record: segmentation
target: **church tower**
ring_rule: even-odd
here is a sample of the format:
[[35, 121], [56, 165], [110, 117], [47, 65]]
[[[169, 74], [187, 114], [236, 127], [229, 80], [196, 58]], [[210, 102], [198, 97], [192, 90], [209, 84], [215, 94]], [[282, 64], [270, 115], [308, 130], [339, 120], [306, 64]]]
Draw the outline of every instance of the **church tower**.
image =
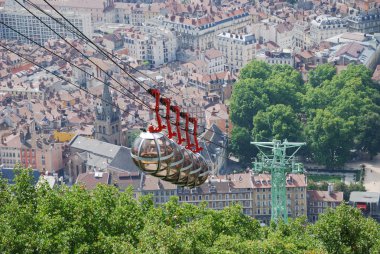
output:
[[96, 119], [94, 125], [95, 135], [95, 139], [117, 145], [121, 145], [121, 115], [119, 107], [113, 107], [113, 102], [109, 88], [110, 84], [109, 80], [106, 77], [105, 83], [103, 89], [102, 99], [95, 109]]

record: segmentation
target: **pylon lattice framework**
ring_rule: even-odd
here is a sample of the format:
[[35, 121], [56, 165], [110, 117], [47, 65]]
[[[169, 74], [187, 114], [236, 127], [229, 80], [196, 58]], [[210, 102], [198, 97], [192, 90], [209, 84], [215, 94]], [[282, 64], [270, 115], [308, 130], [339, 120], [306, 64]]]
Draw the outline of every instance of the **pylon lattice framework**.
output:
[[[282, 143], [278, 140], [274, 140], [271, 142], [250, 142], [258, 148], [260, 152], [258, 156], [260, 161], [254, 161], [254, 171], [258, 173], [265, 172], [271, 172], [271, 219], [277, 222], [281, 219], [286, 222], [288, 218], [287, 205], [286, 180], [286, 174], [291, 173], [303, 173], [303, 164], [295, 162], [295, 155], [301, 147], [307, 143], [293, 142], [289, 142], [285, 139]], [[295, 151], [288, 157], [286, 153], [288, 148], [295, 148]], [[263, 151], [264, 148], [272, 150], [272, 154], [268, 154]]]

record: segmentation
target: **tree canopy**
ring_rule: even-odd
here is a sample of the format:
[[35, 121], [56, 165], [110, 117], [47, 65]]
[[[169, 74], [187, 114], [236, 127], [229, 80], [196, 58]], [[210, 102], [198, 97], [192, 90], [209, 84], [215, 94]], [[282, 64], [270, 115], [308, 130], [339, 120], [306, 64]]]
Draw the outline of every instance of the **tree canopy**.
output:
[[116, 187], [99, 184], [94, 191], [87, 191], [81, 186], [76, 185], [71, 188], [64, 186], [52, 189], [46, 184], [40, 184], [37, 188], [33, 188], [31, 170], [18, 169], [15, 185], [10, 186], [0, 179], [0, 253], [156, 253], [204, 253], [217, 254], [250, 253], [254, 254], [271, 253], [319, 253], [351, 253], [356, 254], [376, 253], [380, 248], [380, 226], [374, 220], [364, 218], [358, 210], [344, 205], [335, 210], [330, 210], [314, 225], [308, 223], [304, 216], [286, 223], [272, 224], [267, 227], [261, 227], [258, 221], [243, 214], [241, 206], [235, 205], [220, 211], [208, 209], [204, 203], [197, 206], [179, 203], [178, 198], [173, 197], [166, 204], [155, 207], [150, 196], [142, 196], [137, 199], [133, 198], [132, 188], [120, 193]]
[[[339, 167], [350, 159], [350, 151], [355, 150], [368, 153], [372, 157], [376, 155], [380, 149], [380, 87], [371, 80], [371, 71], [362, 65], [348, 65], [346, 69], [337, 75], [335, 67], [329, 64], [320, 65], [308, 73], [308, 82], [304, 84], [299, 72], [287, 65], [269, 65], [265, 62], [253, 61], [241, 70], [240, 78], [234, 87], [231, 99], [231, 110], [230, 116], [235, 128], [243, 127], [251, 134], [254, 141], [262, 141], [275, 138], [307, 142], [305, 154], [309, 154], [314, 161], [330, 168]], [[240, 157], [239, 151], [245, 151], [242, 145], [239, 149], [236, 145], [232, 151], [236, 156]], [[235, 135], [242, 132], [232, 132], [232, 139], [236, 139]]]

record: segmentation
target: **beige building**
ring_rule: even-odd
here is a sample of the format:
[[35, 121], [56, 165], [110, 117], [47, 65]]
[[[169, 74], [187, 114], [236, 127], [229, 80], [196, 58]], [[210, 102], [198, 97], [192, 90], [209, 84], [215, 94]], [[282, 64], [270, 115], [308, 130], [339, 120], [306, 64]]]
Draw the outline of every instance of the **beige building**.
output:
[[[91, 18], [91, 23], [94, 28], [96, 24], [103, 23], [109, 23], [113, 22], [114, 17], [113, 13], [114, 5], [114, 0], [80, 0], [82, 1], [74, 0], [55, 0], [52, 4], [54, 7], [61, 11], [90, 14]], [[51, 8], [43, 0], [37, 0], [32, 2], [41, 7], [48, 9]]]
[[[43, 20], [49, 27], [49, 28], [43, 24], [35, 17], [26, 10], [19, 6], [15, 7], [9, 6], [11, 7], [0, 7], [0, 21], [2, 22], [23, 34], [24, 36], [17, 33], [8, 28], [4, 27], [0, 30], [0, 38], [10, 40], [19, 40], [25, 43], [31, 43], [25, 36], [34, 40], [40, 44], [44, 44], [47, 40], [54, 38], [56, 39], [60, 37], [53, 32], [55, 32], [64, 37], [73, 38], [78, 37], [52, 19], [46, 17], [46, 15], [40, 12], [34, 12], [34, 15]], [[83, 13], [76, 13], [67, 11], [63, 11], [62, 14], [76, 27], [86, 36], [91, 38], [92, 34], [91, 18], [89, 14]], [[59, 15], [55, 13], [51, 13], [53, 17], [59, 18]]]
[[208, 16], [200, 18], [187, 18], [179, 16], [171, 16], [161, 17], [156, 21], [162, 24], [165, 28], [174, 30], [179, 38], [180, 46], [182, 48], [188, 48], [202, 50], [211, 49], [209, 48], [215, 47], [215, 37], [222, 32], [233, 31], [237, 33], [242, 33], [246, 30], [246, 26], [251, 23], [251, 18], [248, 12], [243, 9], [238, 9], [233, 11], [225, 13], [216, 13], [211, 16]]
[[331, 185], [330, 187], [329, 185], [329, 191], [323, 191], [311, 190], [307, 191], [308, 201], [308, 217], [309, 221], [313, 222], [317, 222], [319, 214], [323, 213], [324, 212], [329, 208], [334, 208], [340, 205], [343, 201], [343, 192], [334, 192]]
[[148, 66], [152, 68], [156, 68], [165, 64], [172, 62], [176, 60], [176, 53], [178, 48], [177, 39], [172, 32], [166, 29], [151, 27], [146, 27], [142, 27], [138, 29], [132, 29], [125, 32], [125, 46], [128, 50], [129, 55], [140, 63], [150, 65]]
[[[307, 197], [306, 192], [307, 188], [306, 176], [302, 174], [288, 174], [286, 178], [287, 207], [289, 217], [293, 218], [307, 214], [307, 204], [306, 199]], [[252, 177], [253, 187], [253, 194], [254, 211], [253, 216], [261, 221], [265, 223], [269, 223], [271, 216], [271, 175], [267, 174], [261, 174], [255, 175], [255, 173]]]
[[46, 172], [55, 173], [63, 168], [63, 144], [49, 141], [49, 139], [43, 135], [36, 132], [34, 122], [30, 122], [32, 123], [27, 128], [27, 130], [22, 130], [20, 133], [3, 136], [0, 146], [0, 163], [6, 168], [13, 168], [16, 164], [20, 164], [25, 167], [30, 167], [38, 170], [41, 172]]
[[222, 52], [225, 56], [225, 62], [226, 70], [234, 73], [237, 72], [254, 58], [255, 54], [255, 50], [256, 42], [255, 38], [253, 34], [236, 34], [223, 32], [219, 34], [216, 38], [216, 43], [218, 50]]
[[327, 15], [321, 15], [311, 22], [310, 29], [310, 34], [311, 40], [314, 45], [317, 45], [322, 41], [328, 38], [347, 32], [347, 23], [345, 20]]

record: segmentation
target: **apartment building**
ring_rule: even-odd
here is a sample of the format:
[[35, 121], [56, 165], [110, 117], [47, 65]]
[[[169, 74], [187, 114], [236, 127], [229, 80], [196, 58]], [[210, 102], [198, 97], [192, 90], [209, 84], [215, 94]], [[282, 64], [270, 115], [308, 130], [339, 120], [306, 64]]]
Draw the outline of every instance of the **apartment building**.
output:
[[344, 20], [340, 18], [334, 17], [327, 15], [321, 15], [311, 22], [310, 27], [310, 34], [311, 40], [314, 45], [317, 45], [322, 41], [328, 38], [347, 32], [347, 22]]
[[326, 209], [330, 208], [334, 208], [340, 205], [343, 201], [343, 192], [334, 192], [333, 187], [331, 184], [328, 191], [323, 191], [311, 190], [307, 191], [308, 205], [308, 209], [307, 213], [308, 219], [311, 222], [316, 222], [318, 219], [319, 214], [320, 214], [326, 211]]
[[42, 135], [36, 132], [35, 124], [33, 120], [27, 127], [27, 130], [22, 130], [18, 133], [13, 134], [2, 137], [2, 141], [0, 145], [0, 164], [3, 164], [7, 168], [13, 168], [16, 164], [20, 164], [25, 167], [30, 167], [38, 170], [41, 172], [57, 172], [63, 168], [63, 160], [62, 156], [63, 148], [63, 144], [50, 141]]
[[190, 73], [188, 77], [188, 83], [192, 86], [207, 92], [210, 93], [214, 93], [220, 97], [221, 98], [223, 97], [224, 93], [224, 88], [227, 87], [232, 84], [235, 80], [232, 75], [228, 72], [219, 72], [221, 73], [217, 73], [209, 75], [208, 74], [204, 75], [196, 73]]
[[130, 56], [139, 62], [149, 65], [152, 68], [156, 68], [165, 64], [172, 62], [176, 60], [176, 53], [178, 48], [177, 39], [171, 31], [164, 29], [160, 28], [148, 27], [137, 28], [131, 29], [125, 32], [125, 45], [129, 52]]
[[293, 39], [292, 48], [297, 52], [308, 49], [310, 47], [309, 43], [310, 37], [309, 31], [310, 33], [310, 26], [308, 22], [302, 21], [298, 21], [294, 23], [293, 32]]
[[269, 64], [285, 64], [289, 65], [293, 67], [295, 66], [295, 59], [294, 55], [292, 51], [287, 49], [282, 49], [284, 50], [268, 50], [259, 52], [256, 56], [257, 59], [262, 60], [268, 63]]
[[255, 54], [255, 50], [256, 40], [254, 34], [236, 34], [224, 32], [217, 35], [215, 44], [219, 51], [221, 51], [225, 56], [225, 62], [226, 70], [235, 73], [237, 72], [254, 58]]
[[[267, 174], [255, 174], [252, 176], [253, 190], [252, 196], [253, 198], [254, 208], [253, 217], [267, 224], [270, 222], [271, 216], [272, 197], [271, 196], [271, 175]], [[307, 214], [307, 206], [306, 197], [307, 199], [306, 191], [307, 187], [306, 176], [302, 174], [288, 174], [286, 178], [286, 185], [287, 203], [288, 217], [293, 218]]]
[[234, 31], [237, 33], [242, 33], [246, 30], [246, 26], [250, 24], [252, 19], [251, 20], [250, 14], [243, 9], [239, 9], [224, 13], [216, 13], [211, 16], [206, 16], [199, 18], [190, 18], [179, 16], [168, 16], [158, 18], [157, 22], [161, 24], [168, 29], [173, 29], [178, 37], [181, 48], [187, 48], [203, 50], [209, 49], [216, 46], [215, 43], [215, 37], [222, 32]]
[[224, 71], [224, 66], [225, 58], [222, 52], [216, 49], [212, 48], [201, 53], [200, 60], [204, 61], [206, 64], [206, 70], [208, 74], [218, 73]]
[[348, 16], [347, 20], [348, 32], [372, 33], [379, 33], [380, 31], [380, 14], [379, 10], [368, 13], [363, 12], [355, 15], [352, 15]]
[[[0, 7], [0, 21], [18, 31], [27, 37], [32, 39], [41, 44], [42, 44], [51, 39], [55, 39], [60, 38], [56, 34], [47, 27], [31, 14], [25, 10], [20, 8], [16, 9], [4, 7]], [[85, 13], [63, 12], [62, 14], [75, 26], [88, 37], [92, 37], [92, 32], [91, 19], [90, 15]], [[74, 38], [78, 37], [52, 19], [40, 12], [35, 12], [36, 16], [41, 19], [52, 29], [63, 37]], [[0, 38], [8, 40], [18, 40], [24, 43], [31, 43], [29, 40], [8, 28], [4, 26], [0, 30]], [[58, 18], [58, 14], [54, 13], [50, 13], [54, 16]]]
[[[77, 16], [81, 16], [83, 14], [89, 14], [91, 23], [94, 28], [99, 24], [104, 23], [110, 23], [114, 22], [114, 4], [115, 6], [114, 0], [80, 0], [82, 1], [74, 0], [55, 0], [53, 4], [55, 8], [63, 12], [69, 12], [76, 13]], [[50, 9], [46, 2], [42, 0], [36, 0], [32, 2], [43, 8]]]
[[26, 86], [19, 85], [19, 86], [11, 88], [5, 87], [0, 87], [0, 93], [8, 94], [14, 98], [21, 98], [31, 100], [31, 99], [35, 99], [44, 100], [45, 96], [45, 93], [37, 88], [29, 88], [31, 87], [24, 85]]
[[206, 183], [198, 187], [191, 189], [179, 187], [177, 191], [177, 194], [181, 203], [188, 203], [196, 205], [202, 202], [205, 202], [208, 208], [216, 210], [221, 210], [229, 206], [236, 204], [240, 204], [243, 209], [243, 213], [249, 216], [253, 216], [252, 189], [253, 185], [250, 179], [250, 173], [245, 173], [239, 174], [218, 177], [214, 176], [210, 177]]

